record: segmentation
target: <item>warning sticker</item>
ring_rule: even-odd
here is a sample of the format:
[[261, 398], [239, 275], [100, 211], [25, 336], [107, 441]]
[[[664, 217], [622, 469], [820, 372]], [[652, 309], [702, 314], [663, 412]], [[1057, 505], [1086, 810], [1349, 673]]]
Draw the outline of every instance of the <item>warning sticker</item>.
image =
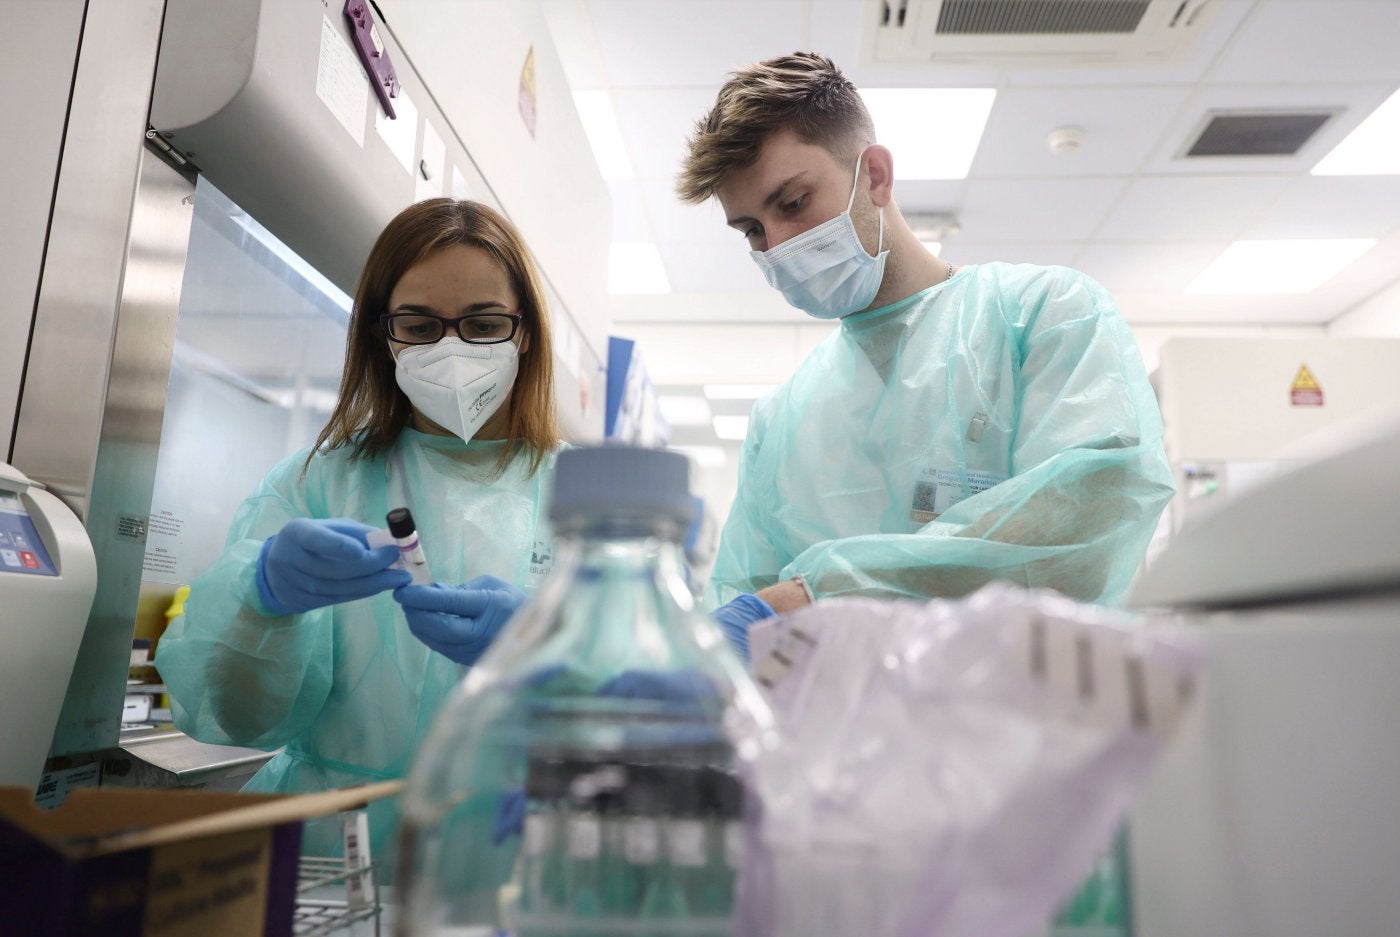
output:
[[1324, 398], [1322, 389], [1315, 378], [1306, 365], [1302, 364], [1294, 378], [1290, 390], [1290, 397], [1291, 405], [1297, 407], [1309, 406], [1314, 407], [1324, 406]]

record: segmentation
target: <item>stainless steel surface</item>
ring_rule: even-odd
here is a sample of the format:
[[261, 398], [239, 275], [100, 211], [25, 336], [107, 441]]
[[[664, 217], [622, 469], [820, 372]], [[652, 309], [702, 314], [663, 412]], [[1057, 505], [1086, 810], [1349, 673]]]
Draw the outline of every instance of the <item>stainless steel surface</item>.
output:
[[192, 215], [192, 184], [148, 151], [141, 160], [114, 340], [109, 344], [111, 360], [100, 434], [95, 440], [72, 440], [68, 446], [97, 444], [85, 523], [98, 561], [99, 585], [55, 735], [54, 755], [106, 748], [116, 744], [145, 552], [146, 536], [184, 265]]
[[103, 761], [103, 784], [107, 786], [154, 788], [178, 787], [230, 791], [239, 789], [273, 756], [274, 752], [238, 747], [211, 745], [200, 742], [172, 728], [124, 735], [119, 746], [105, 755]]
[[353, 96], [345, 107], [346, 128], [325, 101], [327, 84], [342, 82], [365, 91], [363, 70], [352, 53], [342, 3], [229, 0], [213, 5], [204, 0], [169, 0], [150, 112], [150, 123], [170, 144], [184, 152], [216, 186], [345, 292], [352, 293], [364, 259], [378, 233], [393, 215], [418, 197], [417, 144], [422, 120], [431, 120], [448, 156], [478, 199], [500, 205], [468, 154], [447, 131], [449, 127], [388, 30], [379, 33], [413, 108], [387, 129], [404, 132], [410, 160], [401, 161], [375, 125], [380, 105], [371, 93], [358, 107]]
[[[49, 0], [41, 4], [26, 4], [22, 16], [7, 16], [7, 49], [0, 66], [7, 88], [23, 88], [23, 106], [6, 108], [4, 121], [6, 140], [17, 142], [0, 148], [0, 204], [5, 205], [5, 224], [0, 227], [0, 346], [0, 462], [11, 461], [10, 444], [20, 392], [25, 355], [28, 347], [66, 116], [69, 91], [72, 85], [85, 4], [82, 0]], [[1, 5], [8, 13], [17, 4]]]
[[85, 521], [88, 517], [98, 444], [107, 408], [109, 365], [126, 262], [136, 188], [145, 144], [144, 131], [164, 3], [160, 0], [88, 3], [52, 212], [52, 224], [36, 306], [34, 335], [14, 437], [12, 462], [32, 478], [44, 483]]

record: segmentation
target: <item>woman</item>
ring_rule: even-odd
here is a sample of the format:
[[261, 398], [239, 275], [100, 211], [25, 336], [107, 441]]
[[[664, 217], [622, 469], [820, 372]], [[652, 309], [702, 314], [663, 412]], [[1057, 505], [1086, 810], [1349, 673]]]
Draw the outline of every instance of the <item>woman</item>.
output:
[[[541, 498], [560, 442], [554, 415], [550, 329], [540, 280], [519, 233], [497, 212], [475, 202], [433, 199], [410, 206], [389, 223], [373, 246], [357, 287], [339, 396], [334, 412], [313, 446], [277, 464], [233, 517], [224, 554], [193, 584], [184, 612], [162, 637], [156, 663], [169, 689], [176, 727], [202, 741], [270, 749], [285, 746], [243, 789], [260, 792], [306, 792], [401, 777], [445, 696], [547, 571], [551, 551]], [[365, 536], [396, 506], [411, 509], [432, 576], [460, 587], [408, 585], [409, 573], [390, 567], [399, 553], [393, 544], [371, 548]], [[302, 844], [306, 854], [338, 855], [339, 828], [324, 821], [307, 823]], [[371, 805], [371, 841], [380, 849], [392, 824], [392, 806]]]

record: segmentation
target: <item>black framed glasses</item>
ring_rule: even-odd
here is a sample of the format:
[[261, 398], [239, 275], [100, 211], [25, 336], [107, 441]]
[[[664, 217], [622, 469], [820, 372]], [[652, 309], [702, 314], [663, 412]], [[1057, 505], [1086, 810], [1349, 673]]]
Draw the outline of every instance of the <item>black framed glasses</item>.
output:
[[402, 344], [417, 345], [432, 344], [442, 339], [449, 329], [454, 329], [462, 341], [473, 344], [496, 344], [512, 340], [524, 316], [512, 313], [489, 313], [469, 315], [453, 319], [418, 313], [392, 313], [381, 316], [379, 321], [391, 339]]

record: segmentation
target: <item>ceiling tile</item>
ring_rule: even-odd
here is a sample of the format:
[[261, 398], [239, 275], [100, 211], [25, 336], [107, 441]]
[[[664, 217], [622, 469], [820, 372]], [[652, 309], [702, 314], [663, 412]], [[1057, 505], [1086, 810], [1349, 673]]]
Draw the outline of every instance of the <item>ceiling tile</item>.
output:
[[802, 0], [706, 0], [702, 3], [673, 0], [588, 0], [605, 72], [614, 88], [671, 88], [693, 86], [717, 88], [731, 70], [799, 48], [802, 38]]
[[616, 90], [613, 96], [619, 123], [637, 174], [642, 177], [672, 180], [679, 169], [687, 151], [687, 142], [696, 124], [714, 106], [717, 88], [648, 90]]
[[736, 238], [732, 245], [664, 242], [659, 243], [663, 261], [675, 293], [710, 292], [720, 289], [732, 291], [752, 290], [756, 291], [771, 290], [740, 239]]
[[971, 179], [958, 211], [962, 229], [960, 236], [972, 240], [1000, 240], [1012, 236], [1023, 240], [1074, 241], [1087, 237], [1098, 225], [1128, 184], [1127, 179], [1009, 179], [992, 181]]
[[1180, 294], [1185, 285], [1228, 247], [1229, 240], [1197, 241], [1091, 241], [1084, 246], [1077, 259], [1076, 266], [1100, 282], [1112, 293], [1158, 291]]
[[959, 237], [944, 246], [940, 256], [955, 264], [985, 263], [994, 261], [1072, 266], [1079, 249], [1078, 243], [1071, 242], [973, 241]]
[[1258, 215], [1241, 235], [1248, 238], [1296, 238], [1381, 237], [1400, 227], [1400, 176], [1306, 176], [1296, 178], [1268, 209]]
[[1269, 82], [1294, 83], [1366, 81], [1394, 78], [1396, 71], [1396, 43], [1400, 36], [1400, 3], [1389, 0], [1272, 0], [1258, 4], [1250, 20], [1206, 77], [1209, 82]]
[[[1177, 112], [1191, 95], [1188, 87], [1132, 88], [1106, 88], [1012, 89], [999, 93], [972, 168], [971, 177], [1006, 176], [1075, 176], [1127, 174], [1135, 171], [1156, 147], [1161, 122]], [[1050, 131], [1064, 125], [1078, 125], [1086, 131], [1082, 147], [1076, 152], [1055, 156], [1045, 141]]]
[[1095, 239], [1131, 239], [1232, 240], [1238, 238], [1251, 218], [1267, 209], [1288, 184], [1288, 176], [1230, 176], [1147, 178], [1133, 182], [1113, 210], [1094, 233]]
[[[639, 323], [658, 323], [679, 326], [718, 322], [741, 323], [749, 325], [778, 323], [803, 326], [816, 320], [786, 303], [781, 294], [765, 285], [762, 289], [742, 291], [711, 291], [704, 293], [676, 293], [653, 296], [608, 296], [608, 307], [614, 322]], [[725, 381], [748, 382], [738, 378], [726, 378]]]
[[640, 188], [635, 180], [614, 180], [607, 182], [613, 205], [612, 240], [625, 242], [634, 241], [651, 241], [656, 239], [652, 226], [648, 217]]
[[[907, 214], [915, 212], [955, 212], [956, 207], [961, 203], [961, 197], [966, 187], [965, 180], [897, 180], [894, 188], [895, 200], [902, 213]], [[895, 154], [896, 167], [899, 157]]]
[[603, 72], [591, 21], [585, 4], [579, 0], [541, 0], [541, 8], [550, 32], [550, 36], [571, 90], [594, 90], [606, 87], [606, 77]]
[[746, 257], [747, 245], [739, 233], [725, 224], [723, 211], [716, 199], [709, 199], [697, 206], [681, 202], [675, 193], [671, 179], [641, 180], [640, 185], [657, 240], [665, 242], [680, 242], [718, 244]]

